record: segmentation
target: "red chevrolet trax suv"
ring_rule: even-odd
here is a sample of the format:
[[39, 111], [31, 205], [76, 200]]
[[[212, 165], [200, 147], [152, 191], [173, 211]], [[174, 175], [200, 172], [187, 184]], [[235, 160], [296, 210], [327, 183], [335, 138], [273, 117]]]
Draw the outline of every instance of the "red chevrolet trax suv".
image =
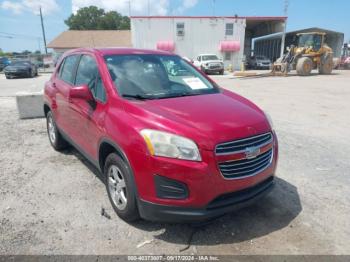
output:
[[141, 218], [154, 221], [175, 222], [189, 222], [214, 218], [250, 204], [270, 191], [274, 184], [274, 175], [276, 168], [278, 149], [277, 139], [270, 120], [264, 112], [245, 98], [221, 88], [212, 80], [179, 56], [166, 52], [146, 50], [108, 48], [110, 49], [77, 49], [65, 53], [58, 63], [55, 72], [45, 86], [44, 109], [47, 120], [47, 128], [50, 144], [58, 151], [70, 144], [75, 147], [100, 170], [103, 176], [110, 201], [117, 214], [126, 221], [131, 221]]

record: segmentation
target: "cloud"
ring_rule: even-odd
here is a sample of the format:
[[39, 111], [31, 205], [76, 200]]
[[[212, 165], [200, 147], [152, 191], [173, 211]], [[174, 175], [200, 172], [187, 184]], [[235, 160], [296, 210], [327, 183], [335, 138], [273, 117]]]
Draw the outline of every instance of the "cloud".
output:
[[7, 1], [4, 1], [3, 3], [2, 1], [1, 8], [5, 10], [9, 10], [11, 11], [15, 14], [21, 14], [23, 10], [23, 5], [19, 3]]
[[[175, 0], [115, 0], [72, 0], [72, 9], [73, 13], [76, 13], [78, 9], [92, 5], [97, 6], [106, 10], [107, 11], [117, 11], [125, 15], [129, 15], [129, 8], [130, 6], [131, 15], [166, 15], [173, 12], [173, 10], [170, 10], [170, 2]], [[198, 2], [198, 0], [181, 0], [179, 7], [176, 8], [177, 13], [182, 13], [186, 10], [195, 6]], [[171, 7], [174, 8], [174, 6]]]
[[195, 6], [196, 4], [197, 6], [198, 0], [183, 0], [180, 6], [176, 9], [177, 13], [182, 13], [188, 9], [189, 9]]
[[40, 6], [41, 6], [43, 14], [46, 15], [54, 12], [60, 9], [59, 8], [59, 7], [56, 1], [57, 0], [23, 0], [19, 1], [5, 1], [1, 4], [1, 8], [5, 10], [9, 10], [13, 12], [15, 14], [20, 14], [24, 12], [22, 11], [29, 11], [35, 14], [38, 14]]

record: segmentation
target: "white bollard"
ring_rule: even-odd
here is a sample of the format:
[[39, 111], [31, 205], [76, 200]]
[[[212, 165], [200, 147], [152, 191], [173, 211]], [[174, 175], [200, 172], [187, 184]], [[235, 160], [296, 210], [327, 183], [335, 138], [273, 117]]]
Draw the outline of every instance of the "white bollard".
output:
[[41, 92], [29, 93], [31, 92], [18, 92], [20, 93], [16, 93], [16, 101], [20, 119], [35, 118], [39, 118], [44, 117], [43, 102], [43, 93]]

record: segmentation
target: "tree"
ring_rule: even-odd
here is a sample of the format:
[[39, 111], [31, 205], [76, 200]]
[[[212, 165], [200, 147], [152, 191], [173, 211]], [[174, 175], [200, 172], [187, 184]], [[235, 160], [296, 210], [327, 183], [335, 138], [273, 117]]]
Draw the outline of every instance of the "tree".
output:
[[116, 11], [112, 11], [106, 12], [102, 9], [95, 6], [88, 6], [90, 7], [85, 7], [78, 10], [76, 14], [71, 14], [69, 18], [65, 22], [67, 26], [68, 26], [70, 30], [130, 30], [130, 20], [128, 16], [123, 16]]

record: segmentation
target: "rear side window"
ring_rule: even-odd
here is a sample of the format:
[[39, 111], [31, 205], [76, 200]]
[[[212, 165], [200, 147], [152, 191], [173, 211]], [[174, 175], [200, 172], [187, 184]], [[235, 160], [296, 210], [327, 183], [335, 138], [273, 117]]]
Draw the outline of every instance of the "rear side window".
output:
[[75, 68], [78, 58], [78, 56], [77, 55], [74, 55], [66, 57], [62, 63], [60, 70], [60, 78], [64, 81], [70, 84], [73, 84], [74, 82], [74, 74]]
[[96, 63], [95, 59], [91, 56], [87, 55], [83, 55], [80, 60], [77, 70], [77, 73], [75, 82], [75, 86], [87, 84], [93, 95], [95, 97], [94, 98], [102, 102], [106, 102], [106, 95], [102, 80], [99, 73], [97, 64]]

